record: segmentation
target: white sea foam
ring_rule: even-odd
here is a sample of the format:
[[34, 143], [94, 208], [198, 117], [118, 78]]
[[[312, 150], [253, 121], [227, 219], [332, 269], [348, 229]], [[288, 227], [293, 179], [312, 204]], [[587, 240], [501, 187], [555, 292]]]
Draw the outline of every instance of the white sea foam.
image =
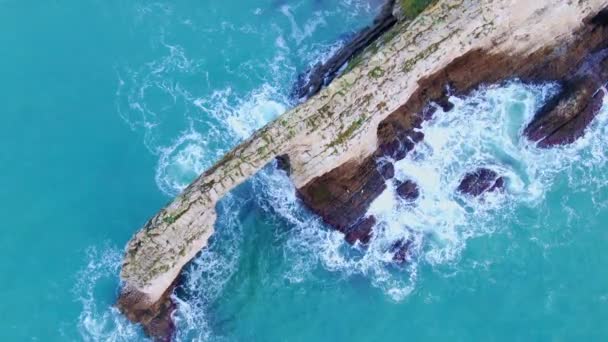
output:
[[194, 130], [184, 132], [171, 146], [159, 147], [160, 156], [156, 170], [155, 180], [159, 188], [166, 194], [175, 194], [183, 189], [197, 176], [210, 166], [211, 162], [206, 151], [208, 142], [201, 134]]
[[231, 94], [231, 89], [214, 92], [209, 98], [198, 98], [193, 101], [193, 105], [200, 109], [205, 114], [203, 121], [208, 130], [204, 136], [195, 129], [196, 123], [186, 130], [169, 146], [161, 146], [156, 149], [160, 157], [156, 171], [156, 182], [160, 189], [168, 195], [175, 195], [185, 188], [194, 178], [208, 168], [226, 152], [228, 147], [232, 146], [248, 137], [257, 129], [277, 117], [285, 111], [286, 106], [278, 101], [272, 100], [281, 98], [270, 85], [265, 84], [259, 89], [253, 92], [243, 101], [236, 100], [232, 104], [230, 100]]
[[[296, 201], [294, 187], [282, 172], [266, 169], [254, 179], [256, 193], [265, 193], [257, 198], [260, 206], [286, 220], [293, 228], [285, 246], [287, 262], [295, 266], [285, 275], [287, 279], [294, 282], [305, 281], [311, 269], [320, 262], [326, 269], [347, 275], [358, 274], [367, 276], [372, 284], [381, 288], [393, 299], [401, 300], [415, 289], [419, 266], [423, 264], [434, 266], [456, 266], [461, 253], [469, 239], [496, 231], [509, 219], [514, 208], [518, 206], [534, 207], [541, 203], [556, 177], [565, 173], [579, 187], [582, 180], [572, 178], [582, 172], [593, 187], [606, 186], [607, 180], [590, 175], [606, 162], [606, 142], [602, 138], [608, 131], [606, 106], [594, 121], [585, 136], [572, 145], [541, 150], [522, 136], [523, 128], [546, 98], [557, 90], [557, 85], [551, 84], [537, 86], [513, 82], [505, 85], [487, 87], [464, 99], [450, 98], [455, 105], [452, 111], [445, 113], [439, 109], [433, 120], [425, 122], [421, 129], [426, 138], [403, 160], [395, 163], [397, 180], [412, 179], [419, 185], [421, 194], [414, 206], [402, 202], [395, 194], [396, 181], [387, 181], [387, 189], [372, 204], [368, 213], [378, 219], [373, 238], [368, 248], [348, 246], [340, 233], [325, 229], [318, 219], [305, 212]], [[463, 175], [480, 167], [489, 167], [506, 178], [506, 191], [498, 193], [487, 194], [478, 200], [457, 193], [456, 189]], [[393, 253], [390, 248], [397, 240], [414, 241], [410, 249], [414, 254], [407, 265], [397, 268], [392, 261]]]
[[[387, 188], [370, 207], [369, 212], [378, 218], [374, 236], [368, 248], [347, 245], [342, 235], [323, 226], [319, 219], [309, 214], [296, 199], [294, 186], [285, 174], [270, 167], [263, 170], [252, 180], [257, 206], [291, 226], [284, 246], [286, 262], [293, 266], [284, 275], [288, 281], [295, 283], [309, 280], [311, 270], [320, 265], [330, 271], [346, 275], [362, 275], [394, 300], [402, 300], [415, 290], [419, 270], [423, 265], [456, 267], [461, 253], [471, 238], [492, 233], [503, 226], [516, 206], [534, 207], [542, 202], [557, 176], [566, 175], [573, 185], [587, 187], [592, 190], [608, 186], [608, 177], [594, 171], [605, 165], [608, 110], [606, 103], [584, 137], [569, 146], [541, 150], [522, 137], [523, 128], [546, 98], [557, 90], [554, 84], [536, 86], [513, 82], [505, 85], [487, 87], [464, 99], [453, 97], [454, 109], [446, 113], [439, 109], [432, 120], [425, 122], [421, 129], [426, 138], [404, 160], [395, 162], [397, 180], [413, 179], [419, 186], [421, 194], [413, 207], [396, 198], [394, 181], [387, 182]], [[186, 274], [184, 292], [173, 297], [179, 304], [176, 319], [179, 329], [179, 340], [209, 340], [213, 335], [207, 319], [209, 305], [221, 295], [225, 285], [236, 269], [242, 237], [241, 223], [237, 216], [244, 202], [235, 196], [229, 196], [223, 203], [215, 239], [229, 243], [212, 244], [193, 263]], [[194, 99], [192, 104], [229, 124], [230, 137], [236, 141], [249, 135], [257, 124], [262, 124], [284, 110], [284, 105], [271, 99], [272, 87], [268, 86], [235, 106], [226, 100], [230, 95], [230, 89], [207, 98]], [[166, 184], [169, 194], [185, 186], [188, 178], [209, 166], [210, 160], [204, 158], [210, 140], [193, 130], [184, 132], [177, 141], [163, 152], [159, 169], [164, 176], [185, 173], [184, 179], [166, 178], [159, 183]], [[83, 301], [84, 310], [81, 316], [81, 332], [90, 340], [110, 339], [127, 340], [137, 332], [112, 310], [98, 310], [93, 295], [87, 295]], [[460, 195], [455, 191], [463, 174], [483, 166], [495, 170], [507, 179], [505, 192], [485, 195], [481, 200]], [[405, 266], [395, 266], [391, 245], [401, 239], [414, 241], [412, 258]], [[114, 256], [116, 263], [105, 271], [93, 267], [91, 273], [109, 275], [117, 271], [119, 256]], [[86, 283], [78, 288], [89, 288], [100, 281], [94, 278], [93, 283]], [[577, 213], [571, 212], [566, 217], [574, 217]]]
[[[311, 215], [298, 203], [293, 185], [283, 172], [268, 168], [253, 178], [256, 204], [291, 227], [284, 247], [286, 262], [293, 266], [284, 276], [290, 282], [303, 282], [309, 278], [311, 270], [320, 265], [328, 270], [346, 275], [361, 274], [395, 300], [403, 299], [415, 289], [419, 267], [423, 264], [434, 266], [456, 263], [469, 238], [495, 231], [501, 218], [507, 217], [515, 205], [533, 206], [542, 201], [556, 176], [566, 173], [573, 184], [588, 187], [591, 192], [608, 185], [608, 175], [591, 172], [606, 161], [607, 105], [593, 123], [586, 136], [570, 146], [541, 151], [521, 137], [521, 132], [542, 99], [555, 90], [555, 86], [530, 86], [515, 82], [504, 86], [486, 88], [465, 99], [451, 98], [457, 106], [449, 113], [437, 112], [435, 119], [424, 124], [425, 140], [404, 160], [396, 163], [396, 179], [414, 179], [421, 187], [421, 196], [415, 206], [408, 206], [396, 199], [393, 181], [389, 182], [387, 190], [371, 205], [370, 212], [380, 220], [369, 248], [347, 245], [340, 233], [326, 229], [317, 217]], [[308, 21], [296, 20], [292, 7], [283, 7], [281, 12], [290, 21], [289, 28], [280, 28], [277, 23], [270, 23], [277, 54], [264, 65], [270, 72], [256, 89], [243, 93], [228, 87], [210, 93], [186, 86], [176, 75], [198, 75], [200, 83], [211, 89], [209, 75], [203, 67], [205, 61], [189, 56], [187, 49], [165, 37], [162, 27], [156, 44], [166, 52], [162, 57], [136, 68], [118, 68], [117, 106], [121, 116], [134, 130], [143, 132], [145, 145], [159, 158], [156, 174], [157, 186], [168, 195], [174, 195], [229, 148], [278, 115], [288, 106], [287, 91], [296, 73], [292, 54], [310, 65], [327, 58], [341, 43], [330, 45], [307, 43], [312, 34], [327, 23], [325, 17], [336, 13], [318, 12]], [[176, 318], [179, 329], [179, 340], [207, 340], [212, 336], [207, 317], [209, 305], [218, 298], [235, 270], [239, 258], [242, 230], [238, 214], [244, 203], [236, 196], [229, 196], [220, 203], [220, 215], [215, 239], [228, 243], [211, 243], [188, 270], [182, 292], [173, 297], [179, 303]], [[111, 307], [123, 251], [105, 246], [102, 253], [92, 248], [87, 255], [88, 265], [79, 275], [75, 291], [83, 307], [79, 322], [80, 334], [85, 341], [126, 341], [139, 339], [138, 331]], [[463, 174], [483, 164], [507, 177], [506, 193], [487, 196], [481, 201], [457, 195], [454, 190]], [[394, 241], [401, 238], [414, 240], [415, 258], [405, 266], [396, 267], [389, 249]], [[157, 12], [168, 18], [174, 10], [171, 5], [156, 3], [140, 7], [138, 19], [142, 21]], [[350, 13], [369, 10], [369, 0], [344, 0], [339, 4]], [[179, 134], [167, 134], [167, 127], [180, 120]], [[262, 34], [244, 25], [238, 29], [249, 34]], [[196, 28], [211, 34], [217, 28]], [[254, 14], [261, 15], [266, 11], [255, 9]], [[223, 29], [237, 29], [228, 23]], [[175, 117], [176, 108], [183, 115]]]
[[[199, 256], [193, 260], [187, 271], [179, 293], [172, 296], [178, 305], [178, 309], [174, 316], [178, 328], [177, 341], [206, 341], [212, 336], [207, 317], [209, 304], [215, 301], [221, 294], [225, 285], [235, 272], [240, 255], [240, 250], [242, 243], [242, 224], [239, 220], [240, 210], [244, 204], [242, 199], [229, 194], [220, 202], [218, 210], [222, 218], [218, 221], [214, 238], [209, 246], [201, 252]], [[221, 241], [219, 244], [214, 241]]]
[[86, 254], [87, 266], [76, 276], [76, 282], [73, 292], [82, 305], [82, 310], [79, 317], [78, 328], [81, 339], [85, 341], [107, 341], [112, 342], [135, 341], [141, 340], [140, 329], [128, 321], [113, 305], [114, 303], [118, 271], [123, 257], [122, 250], [105, 245], [102, 249], [89, 248]]

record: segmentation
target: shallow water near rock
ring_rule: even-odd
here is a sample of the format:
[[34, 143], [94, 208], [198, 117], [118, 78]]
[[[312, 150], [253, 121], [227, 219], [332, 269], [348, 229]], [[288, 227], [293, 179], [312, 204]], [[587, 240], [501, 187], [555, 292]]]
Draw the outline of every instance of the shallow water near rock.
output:
[[[608, 280], [605, 247], [608, 243], [608, 173], [607, 156], [608, 108], [606, 104], [583, 138], [571, 146], [541, 150], [520, 137], [524, 126], [557, 85], [528, 85], [516, 82], [483, 88], [465, 98], [450, 98], [455, 107], [448, 112], [440, 110], [421, 128], [426, 138], [403, 160], [395, 162], [395, 178], [387, 181], [387, 189], [368, 210], [377, 218], [375, 234], [367, 247], [347, 244], [340, 233], [330, 231], [300, 205], [286, 174], [271, 165], [220, 202], [216, 230], [210, 246], [186, 269], [183, 285], [176, 292], [178, 341], [431, 340], [602, 340], [608, 336]], [[5, 49], [0, 67], [3, 113], [0, 117], [3, 225], [0, 241], [2, 250], [0, 305], [6, 314], [0, 326], [0, 339], [7, 341], [35, 340], [144, 341], [140, 328], [129, 323], [112, 308], [118, 289], [118, 275], [123, 247], [132, 234], [179, 190], [241, 140], [294, 104], [288, 96], [297, 75], [336, 49], [342, 37], [371, 22], [380, 1], [361, 0], [213, 2], [209, 1], [64, 1], [34, 5], [28, 1], [0, 0], [0, 41]], [[505, 190], [474, 199], [455, 192], [462, 175], [486, 166], [505, 177]], [[401, 238], [413, 240], [409, 264], [394, 265], [390, 246]], [[397, 183], [411, 178], [421, 192], [414, 203], [405, 203], [394, 193]]]

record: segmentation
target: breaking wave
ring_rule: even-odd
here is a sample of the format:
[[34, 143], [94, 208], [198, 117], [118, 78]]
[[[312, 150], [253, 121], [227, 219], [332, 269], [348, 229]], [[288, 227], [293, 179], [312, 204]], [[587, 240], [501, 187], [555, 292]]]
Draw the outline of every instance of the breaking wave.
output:
[[[424, 123], [421, 129], [426, 138], [403, 160], [395, 162], [396, 179], [387, 181], [387, 188], [371, 205], [367, 214], [376, 216], [378, 222], [374, 229], [374, 236], [368, 247], [347, 245], [342, 234], [329, 230], [298, 203], [293, 185], [283, 172], [268, 168], [253, 179], [255, 192], [265, 194], [258, 197], [258, 205], [272, 215], [276, 215], [293, 227], [285, 245], [286, 262], [293, 266], [284, 276], [293, 283], [306, 280], [311, 270], [321, 263], [327, 270], [349, 275], [363, 275], [397, 301], [406, 298], [415, 288], [420, 266], [428, 265], [449, 274], [458, 269], [458, 260], [469, 239], [493, 233], [517, 218], [513, 212], [519, 208], [535, 208], [543, 203], [544, 198], [557, 178], [566, 176], [572, 187], [585, 188], [596, 192], [608, 184], [608, 177], [598, 177], [598, 170], [606, 164], [606, 141], [602, 138], [608, 131], [606, 105], [583, 137], [572, 145], [541, 150], [522, 136], [523, 129], [546, 99], [558, 89], [556, 84], [532, 85], [514, 81], [508, 84], [486, 87], [465, 98], [452, 97], [455, 108], [445, 113], [439, 107], [433, 119]], [[487, 167], [496, 171], [506, 179], [506, 189], [502, 192], [486, 194], [479, 200], [456, 192], [462, 176], [480, 167]], [[414, 205], [403, 203], [395, 193], [397, 181], [415, 180], [420, 188], [420, 196]], [[399, 240], [412, 242], [410, 249], [413, 254], [405, 266], [394, 265], [391, 247]]]
[[75, 296], [83, 307], [78, 319], [78, 331], [83, 341], [101, 341], [116, 342], [141, 340], [141, 332], [139, 328], [131, 323], [113, 306], [116, 293], [116, 285], [118, 281], [118, 274], [122, 260], [123, 254], [121, 249], [105, 245], [101, 248], [90, 247], [86, 253], [87, 266], [78, 273], [76, 279], [76, 284], [73, 290]]
[[[349, 25], [354, 29], [369, 20], [378, 4], [370, 5], [370, 0], [339, 0], [336, 7], [323, 8], [315, 1], [311, 16], [308, 1], [291, 2], [274, 8], [261, 3], [238, 4], [245, 15], [266, 18], [256, 24], [249, 16], [246, 23], [221, 21], [218, 25], [196, 18], [190, 7], [164, 1], [147, 2], [135, 1], [132, 9], [133, 34], [141, 34], [150, 44], [140, 53], [150, 59], [142, 62], [117, 66], [116, 110], [123, 120], [143, 141], [148, 150], [158, 158], [154, 179], [159, 189], [168, 196], [176, 195], [201, 172], [210, 166], [232, 147], [295, 104], [289, 96], [297, 74], [326, 59], [344, 42], [330, 32], [345, 30]], [[192, 263], [185, 275], [184, 283], [173, 296], [179, 308], [175, 316], [180, 341], [204, 341], [214, 338], [207, 317], [210, 303], [216, 300], [237, 267], [242, 237], [242, 223], [238, 216], [247, 200], [242, 195], [228, 195], [219, 205], [220, 218], [216, 224], [217, 230], [209, 246]], [[82, 306], [78, 327], [79, 336], [85, 341], [138, 341], [144, 338], [138, 327], [126, 321], [113, 306], [119, 280], [118, 276], [123, 250], [108, 246], [97, 246], [87, 250], [87, 267], [79, 273], [74, 292]], [[294, 196], [283, 187], [277, 195], [286, 196], [294, 213], [282, 208], [281, 215], [312, 219], [301, 211]], [[246, 43], [255, 42], [258, 49], [249, 59], [239, 59], [232, 44], [234, 40]], [[287, 178], [271, 170], [263, 173], [287, 186]], [[208, 2], [200, 5], [222, 9], [216, 2]], [[253, 183], [261, 185], [265, 176], [259, 176]], [[306, 268], [308, 264], [302, 260], [300, 268]]]
[[[424, 123], [421, 129], [426, 138], [403, 160], [395, 162], [396, 180], [413, 179], [420, 187], [420, 197], [414, 205], [406, 205], [395, 196], [395, 180], [388, 181], [386, 190], [371, 206], [368, 213], [379, 219], [369, 247], [347, 245], [342, 234], [328, 229], [299, 203], [293, 185], [285, 173], [269, 165], [248, 183], [256, 196], [230, 194], [220, 202], [216, 232], [209, 246], [193, 262], [186, 273], [184, 283], [173, 297], [179, 305], [175, 316], [180, 341], [206, 341], [214, 337], [208, 321], [209, 307], [219, 297], [238, 266], [243, 239], [243, 223], [239, 214], [252, 202], [270, 217], [287, 226], [283, 257], [290, 266], [283, 276], [290, 284], [310, 280], [311, 272], [318, 267], [347, 276], [362, 275], [394, 300], [402, 300], [415, 290], [420, 268], [426, 265], [447, 273], [457, 271], [459, 257], [471, 238], [494, 233], [516, 218], [513, 212], [519, 208], [539, 206], [557, 178], [565, 176], [572, 186], [586, 189], [592, 194], [608, 185], [608, 174], [596, 171], [606, 164], [607, 105], [592, 123], [586, 135], [572, 145], [545, 150], [539, 149], [522, 137], [522, 129], [546, 98], [557, 90], [557, 84], [535, 85], [513, 82], [478, 90], [466, 98], [450, 97], [455, 109], [444, 113], [439, 107], [433, 119]], [[118, 68], [117, 109], [124, 121], [143, 137], [144, 144], [158, 158], [155, 179], [159, 189], [168, 196], [175, 195], [233, 146], [293, 105], [288, 93], [298, 71], [328, 57], [341, 43], [328, 44], [310, 41], [315, 31], [327, 24], [337, 12], [319, 10], [303, 24], [295, 13], [299, 5], [282, 5], [278, 10], [288, 24], [270, 22], [262, 41], [272, 41], [274, 51], [263, 60], [250, 61], [234, 69], [228, 65], [224, 71], [237, 86], [213, 83], [205, 56], [190, 53], [192, 49], [161, 31], [153, 42], [162, 55], [136, 68]], [[112, 307], [117, 284], [122, 250], [105, 246], [99, 249], [91, 248], [87, 254], [88, 265], [79, 275], [74, 291], [83, 307], [79, 320], [79, 334], [85, 341], [128, 341], [142, 339], [139, 329], [129, 323]], [[481, 166], [488, 167], [506, 177], [506, 191], [485, 195], [481, 200], [459, 195], [455, 190], [464, 174]], [[232, 29], [250, 37], [262, 34], [253, 27], [236, 26], [226, 23], [217, 28], [199, 27], [191, 19], [179, 18], [181, 22], [198, 34], [225, 34]], [[403, 266], [395, 265], [390, 247], [398, 240], [412, 240], [413, 257]], [[169, 18], [174, 11], [172, 4], [158, 4], [139, 7], [137, 20], [143, 22], [159, 11]], [[369, 11], [369, 1], [341, 1], [341, 10]], [[257, 7], [250, 10], [254, 16], [266, 15], [269, 9]]]
[[[234, 51], [219, 49], [213, 53], [206, 49], [200, 49], [167, 33], [163, 27], [167, 25], [167, 17], [176, 16], [174, 5], [166, 4], [142, 5], [137, 12], [139, 20], [144, 23], [151, 18], [164, 22], [152, 43], [154, 53], [159, 54], [157, 58], [136, 68], [128, 67], [117, 68], [118, 86], [116, 93], [118, 113], [133, 130], [142, 134], [145, 146], [159, 158], [155, 178], [159, 189], [169, 196], [177, 195], [198, 173], [210, 166], [232, 147], [295, 104], [290, 97], [291, 88], [298, 74], [327, 58], [344, 43], [343, 39], [320, 39], [317, 32], [327, 30], [327, 20], [336, 20], [345, 17], [364, 14], [371, 15], [373, 8], [367, 1], [341, 1], [335, 10], [313, 9], [312, 16], [308, 15], [305, 21], [299, 20], [302, 11], [308, 11], [306, 3], [284, 4], [272, 9], [252, 8], [253, 15], [264, 15], [270, 18], [264, 29], [248, 24], [239, 25], [224, 22], [218, 27], [200, 27], [187, 20], [189, 31], [206, 38], [197, 43], [203, 46], [217, 44], [216, 37], [224, 36], [270, 43], [250, 59], [245, 59], [239, 64], [230, 62]], [[217, 71], [209, 70], [217, 67], [210, 60], [227, 60], [220, 73], [227, 79], [218, 83]]]

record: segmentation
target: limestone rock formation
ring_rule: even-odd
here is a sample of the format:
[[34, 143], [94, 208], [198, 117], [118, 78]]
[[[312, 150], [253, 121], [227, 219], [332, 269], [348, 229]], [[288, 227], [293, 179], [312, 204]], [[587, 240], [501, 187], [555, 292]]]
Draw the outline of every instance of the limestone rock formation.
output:
[[[346, 233], [358, 228], [357, 240], [366, 240], [368, 222], [359, 226], [369, 205], [385, 188], [385, 178], [391, 175], [390, 170], [379, 171], [385, 161], [402, 159], [423, 137], [417, 129], [430, 114], [425, 108], [430, 101], [445, 103], [447, 84], [456, 93], [464, 94], [483, 83], [496, 83], [515, 76], [527, 81], [561, 80], [571, 85], [554, 107], [547, 107], [526, 132], [535, 140], [568, 142], [551, 118], [572, 109], [583, 114], [563, 114], [568, 119], [559, 121], [576, 127], [561, 132], [580, 132], [595, 114], [597, 98], [586, 104], [581, 92], [592, 94], [593, 85], [586, 76], [572, 78], [583, 66], [586, 57], [608, 48], [607, 0], [566, 1], [558, 0], [439, 0], [414, 20], [399, 22], [362, 52], [343, 74], [303, 104], [289, 111], [254, 134], [199, 177], [171, 203], [150, 219], [128, 244], [121, 273], [123, 287], [117, 305], [130, 320], [143, 323], [147, 331], [159, 340], [167, 338], [167, 318], [171, 312], [170, 293], [182, 269], [206, 244], [213, 231], [216, 203], [225, 194], [280, 155], [285, 162], [302, 201], [329, 224]], [[408, 242], [404, 241], [395, 248], [397, 260], [407, 260]], [[605, 58], [599, 65], [605, 70]]]
[[371, 27], [366, 27], [355, 35], [345, 46], [341, 48], [326, 62], [317, 64], [311, 71], [300, 76], [294, 90], [294, 95], [299, 99], [306, 99], [314, 95], [320, 91], [322, 87], [328, 85], [338, 74], [341, 69], [345, 66], [347, 62], [360, 53], [368, 46], [393, 26], [397, 22], [397, 18], [393, 16], [393, 9], [395, 5], [395, 0], [388, 0], [381, 9], [379, 14], [375, 19]]

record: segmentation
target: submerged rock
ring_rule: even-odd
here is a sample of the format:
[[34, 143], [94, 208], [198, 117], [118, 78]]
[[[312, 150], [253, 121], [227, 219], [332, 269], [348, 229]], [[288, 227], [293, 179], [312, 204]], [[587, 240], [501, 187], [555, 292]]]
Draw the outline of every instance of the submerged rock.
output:
[[486, 192], [490, 192], [504, 188], [504, 179], [491, 169], [481, 168], [473, 172], [466, 174], [462, 180], [458, 188], [460, 192], [474, 196], [478, 196]]
[[368, 244], [371, 238], [372, 234], [372, 229], [376, 222], [375, 216], [370, 216], [361, 220], [353, 226], [346, 232], [345, 237], [346, 241], [351, 244], [354, 244], [358, 241], [364, 245]]
[[406, 180], [406, 181], [402, 183], [397, 187], [396, 191], [399, 196], [403, 199], [407, 201], [415, 201], [419, 196], [419, 189], [417, 184], [410, 180]]
[[401, 264], [407, 262], [409, 259], [410, 252], [410, 248], [413, 242], [410, 240], [400, 239], [393, 243], [390, 249], [391, 253], [393, 253], [393, 261]]

